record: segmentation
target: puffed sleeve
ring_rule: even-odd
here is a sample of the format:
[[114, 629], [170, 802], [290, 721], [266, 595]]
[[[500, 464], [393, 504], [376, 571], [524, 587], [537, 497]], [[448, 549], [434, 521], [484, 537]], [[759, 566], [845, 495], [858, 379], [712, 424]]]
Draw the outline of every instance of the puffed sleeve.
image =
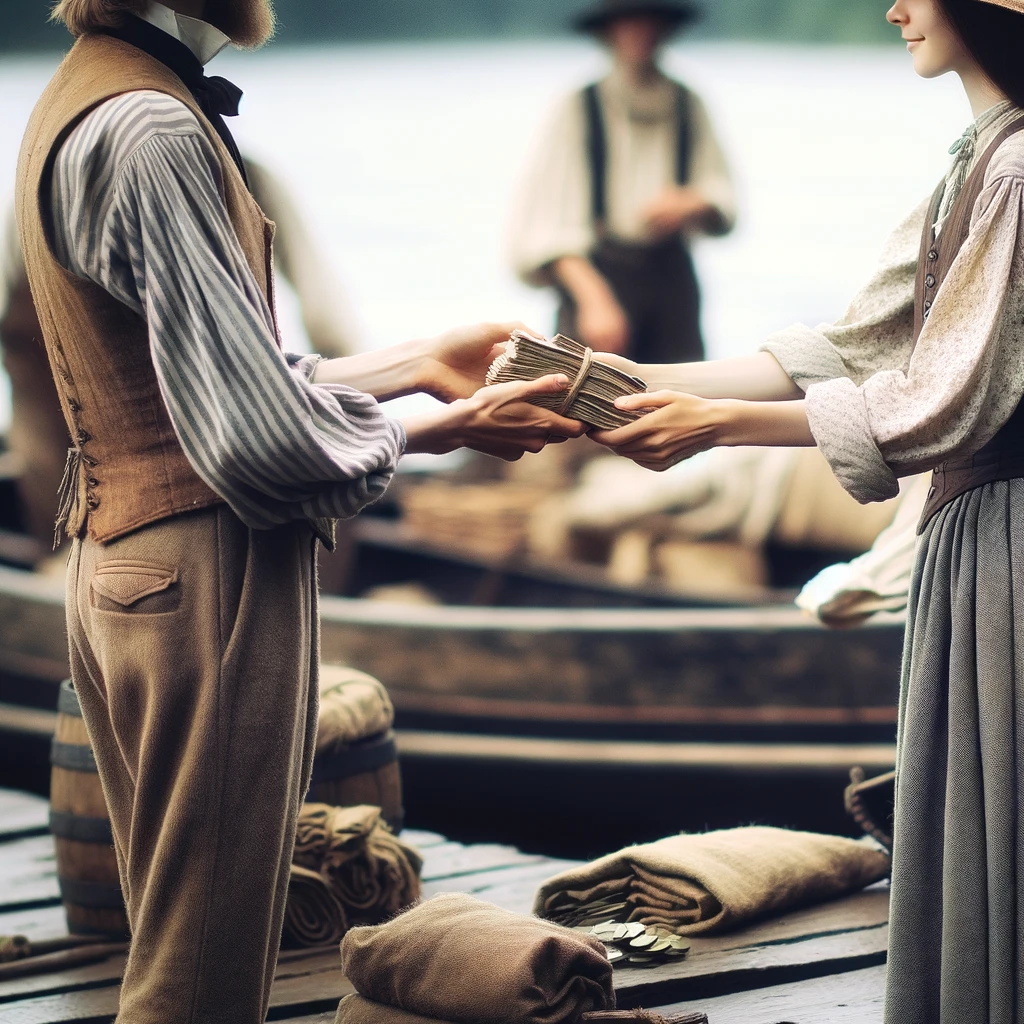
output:
[[737, 211], [735, 191], [726, 159], [703, 100], [691, 90], [687, 94], [692, 132], [692, 152], [690, 164], [689, 186], [695, 189], [719, 214], [712, 233], [718, 235], [727, 234], [735, 226]]
[[510, 264], [525, 283], [536, 285], [551, 284], [542, 271], [549, 263], [563, 256], [587, 256], [595, 241], [590, 212], [590, 187], [585, 158], [585, 127], [582, 97], [578, 91], [560, 101], [545, 126], [530, 156], [513, 201], [508, 240]]
[[806, 391], [806, 409], [813, 435], [843, 484], [861, 502], [894, 496], [898, 477], [928, 470], [947, 458], [972, 453], [988, 442], [1013, 413], [1024, 391], [1024, 175], [991, 175], [973, 210], [970, 233], [937, 294], [927, 322], [909, 361], [894, 360], [894, 364], [859, 381], [853, 373], [812, 384]]

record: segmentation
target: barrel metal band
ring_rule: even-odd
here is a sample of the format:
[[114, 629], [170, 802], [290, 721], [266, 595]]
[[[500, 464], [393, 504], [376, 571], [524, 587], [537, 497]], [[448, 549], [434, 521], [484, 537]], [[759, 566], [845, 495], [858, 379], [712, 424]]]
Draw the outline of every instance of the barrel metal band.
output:
[[57, 709], [58, 713], [69, 715], [76, 717], [81, 718], [82, 714], [79, 700], [71, 680], [64, 680], [60, 685], [58, 696]]
[[124, 902], [120, 886], [116, 884], [93, 882], [57, 876], [62, 899], [66, 903], [97, 909], [124, 909]]
[[50, 762], [52, 766], [74, 771], [92, 773], [96, 773], [97, 769], [95, 760], [91, 746], [64, 743], [54, 739], [51, 744]]
[[55, 837], [82, 842], [106, 845], [113, 845], [112, 829], [109, 819], [83, 816], [71, 813], [51, 810], [49, 822], [51, 834]]
[[318, 757], [314, 760], [312, 779], [314, 783], [346, 778], [379, 769], [397, 760], [397, 748], [394, 733], [390, 731], [388, 733]]

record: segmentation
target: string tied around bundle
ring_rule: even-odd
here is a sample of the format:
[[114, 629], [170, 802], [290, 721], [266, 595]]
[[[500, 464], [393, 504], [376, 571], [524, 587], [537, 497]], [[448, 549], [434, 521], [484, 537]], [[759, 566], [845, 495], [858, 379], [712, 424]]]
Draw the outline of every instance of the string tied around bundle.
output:
[[566, 392], [562, 403], [558, 409], [558, 414], [564, 416], [572, 406], [587, 380], [593, 364], [593, 350], [587, 346], [582, 355], [582, 361], [574, 380]]

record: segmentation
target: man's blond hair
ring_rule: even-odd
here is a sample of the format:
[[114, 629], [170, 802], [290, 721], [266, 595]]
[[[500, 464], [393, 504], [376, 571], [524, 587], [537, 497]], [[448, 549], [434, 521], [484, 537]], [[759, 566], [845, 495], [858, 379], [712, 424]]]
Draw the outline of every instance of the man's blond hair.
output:
[[51, 20], [62, 23], [76, 37], [88, 32], [120, 25], [126, 13], [137, 13], [145, 7], [145, 0], [58, 0], [51, 11]]

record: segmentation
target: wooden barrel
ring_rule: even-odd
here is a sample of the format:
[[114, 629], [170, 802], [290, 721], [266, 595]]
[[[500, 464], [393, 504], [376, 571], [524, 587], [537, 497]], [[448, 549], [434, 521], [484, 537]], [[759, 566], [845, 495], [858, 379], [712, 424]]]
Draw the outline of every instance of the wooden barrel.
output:
[[318, 754], [314, 761], [309, 800], [339, 806], [373, 805], [381, 808], [383, 818], [396, 833], [401, 830], [404, 816], [400, 773], [394, 731], [387, 731], [339, 748], [332, 749]]
[[127, 939], [128, 923], [120, 886], [109, 817], [78, 699], [71, 682], [67, 679], [60, 687], [56, 728], [51, 750], [51, 796], [50, 827], [55, 843], [58, 878], [69, 931], [73, 934], [96, 934]]

